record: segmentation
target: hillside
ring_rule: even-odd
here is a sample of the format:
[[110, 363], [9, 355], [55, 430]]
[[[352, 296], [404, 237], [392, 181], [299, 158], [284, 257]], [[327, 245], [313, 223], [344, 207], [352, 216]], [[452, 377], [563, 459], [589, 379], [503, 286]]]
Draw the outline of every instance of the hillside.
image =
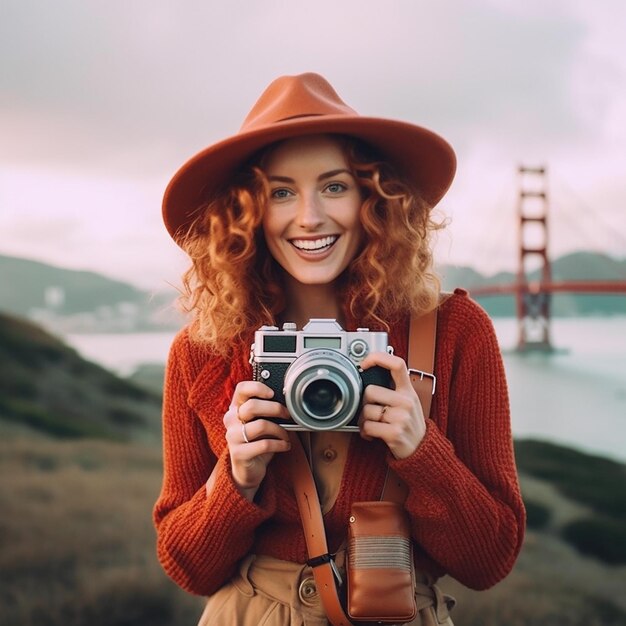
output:
[[125, 282], [111, 279], [95, 272], [70, 270], [27, 259], [0, 255], [0, 310], [14, 315], [26, 317], [43, 323], [49, 328], [71, 331], [89, 330], [94, 331], [140, 331], [178, 327], [180, 319], [171, 306], [175, 294], [168, 292], [150, 293]]
[[144, 302], [147, 297], [146, 293], [126, 283], [110, 279], [94, 272], [70, 270], [27, 259], [0, 255], [0, 301], [4, 310], [19, 315], [26, 315], [30, 309], [45, 307], [46, 289], [63, 289], [64, 296], [54, 305], [61, 314], [69, 314], [91, 311], [101, 306], [109, 306], [122, 302], [137, 304]]
[[[43, 438], [0, 437], [0, 500], [3, 512], [0, 558], [0, 622], [7, 626], [65, 626], [69, 624], [99, 626], [173, 626], [196, 623], [202, 610], [202, 599], [185, 594], [166, 578], [156, 559], [155, 540], [150, 514], [160, 488], [162, 472], [160, 448], [131, 443], [121, 444], [92, 439], [64, 440]], [[530, 525], [520, 557], [512, 573], [492, 589], [476, 593], [445, 577], [439, 586], [459, 600], [452, 614], [455, 623], [465, 626], [591, 626], [623, 626], [626, 622], [626, 566], [607, 564], [597, 558], [583, 554], [562, 540], [560, 528], [596, 514], [573, 496], [567, 496], [549, 479], [537, 477], [537, 465], [560, 466], [563, 476], [577, 466], [577, 473], [592, 474], [597, 468], [597, 460], [557, 447], [529, 441], [518, 450], [525, 501], [544, 508], [549, 522]], [[607, 489], [605, 470], [597, 482], [598, 489]]]
[[[526, 504], [529, 528], [546, 532], [558, 536], [584, 554], [594, 556], [612, 565], [626, 565], [626, 465], [606, 458], [581, 452], [570, 448], [541, 441], [524, 440], [516, 442], [515, 446], [518, 469], [524, 479], [522, 483], [524, 499]], [[574, 515], [554, 515], [554, 502], [559, 499], [570, 504], [570, 510], [576, 511]]]
[[[576, 252], [558, 258], [552, 262], [552, 276], [555, 281], [574, 280], [617, 280], [626, 281], [626, 258], [620, 260], [602, 254], [589, 252]], [[563, 293], [554, 295], [552, 299], [552, 312], [554, 316], [574, 317], [592, 315], [607, 315], [626, 314], [626, 295], [580, 295]], [[501, 272], [487, 276], [480, 274], [470, 267], [456, 266], [439, 267], [444, 288], [448, 291], [459, 285], [472, 292], [472, 288], [502, 284], [510, 284], [517, 280], [513, 272]], [[515, 316], [515, 300], [513, 295], [481, 297], [476, 298], [492, 317]], [[534, 272], [529, 275], [530, 280], [539, 280], [539, 272]]]
[[41, 328], [27, 321], [0, 313], [0, 429], [30, 428], [56, 437], [101, 437], [118, 440], [139, 439], [157, 440], [160, 432], [160, 394], [119, 378], [101, 367], [85, 360], [75, 351]]

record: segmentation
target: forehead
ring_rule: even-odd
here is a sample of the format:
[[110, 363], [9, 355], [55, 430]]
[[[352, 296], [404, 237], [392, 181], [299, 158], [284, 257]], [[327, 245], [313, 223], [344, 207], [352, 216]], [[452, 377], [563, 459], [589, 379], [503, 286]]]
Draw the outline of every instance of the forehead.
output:
[[347, 161], [344, 150], [343, 143], [337, 138], [330, 135], [322, 135], [318, 134], [292, 138], [281, 142], [270, 148], [262, 160], [261, 166], [267, 173], [279, 168], [294, 166], [309, 165], [313, 167], [331, 164], [347, 167]]

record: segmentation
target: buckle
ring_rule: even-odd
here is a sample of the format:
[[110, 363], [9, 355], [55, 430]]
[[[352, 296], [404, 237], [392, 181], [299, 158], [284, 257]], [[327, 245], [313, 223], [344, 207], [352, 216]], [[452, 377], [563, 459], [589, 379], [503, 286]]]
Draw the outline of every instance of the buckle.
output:
[[306, 562], [306, 564], [313, 568], [314, 568], [332, 561], [332, 556], [328, 553], [322, 555], [308, 559]]
[[409, 375], [418, 375], [422, 381], [424, 377], [428, 378], [432, 380], [432, 388], [431, 395], [435, 395], [436, 383], [436, 377], [433, 373], [426, 372], [412, 368], [408, 368]]
[[343, 585], [343, 580], [339, 570], [334, 560], [333, 555], [327, 553], [322, 555], [308, 559], [306, 562], [306, 564], [313, 568], [329, 563], [335, 577], [339, 586]]

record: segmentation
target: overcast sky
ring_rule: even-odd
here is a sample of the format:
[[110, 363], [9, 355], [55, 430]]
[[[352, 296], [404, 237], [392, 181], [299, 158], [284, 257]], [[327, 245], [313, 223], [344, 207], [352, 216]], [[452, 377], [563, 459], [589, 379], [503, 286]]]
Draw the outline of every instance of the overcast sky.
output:
[[184, 160], [211, 143], [234, 133], [265, 86], [278, 75], [314, 71], [325, 74], [346, 102], [365, 115], [403, 119], [432, 128], [451, 141], [460, 161], [457, 179], [439, 208], [452, 219], [437, 248], [440, 261], [475, 265], [487, 273], [516, 267], [515, 214], [518, 190], [517, 165], [547, 165], [552, 229], [550, 247], [554, 255], [581, 248], [604, 250], [621, 258], [626, 254], [626, 3], [621, 0], [431, 0], [202, 1], [111, 0], [107, 2], [3, 0], [0, 11], [0, 253], [32, 258], [69, 268], [89, 269], [154, 289], [176, 281], [185, 264], [182, 254], [166, 234], [160, 215], [161, 196], [169, 179]]

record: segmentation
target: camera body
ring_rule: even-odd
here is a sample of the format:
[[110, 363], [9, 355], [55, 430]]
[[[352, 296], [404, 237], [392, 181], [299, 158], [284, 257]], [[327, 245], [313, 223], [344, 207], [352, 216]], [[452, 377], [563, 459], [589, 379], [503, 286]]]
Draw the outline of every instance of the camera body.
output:
[[250, 361], [253, 367], [253, 378], [266, 384], [275, 391], [273, 399], [287, 406], [293, 421], [269, 418], [288, 429], [318, 431], [358, 431], [357, 419], [364, 389], [368, 385], [373, 384], [391, 388], [391, 376], [388, 370], [377, 365], [362, 371], [358, 366], [369, 352], [394, 352], [387, 342], [387, 333], [360, 328], [353, 332], [344, 331], [335, 319], [313, 318], [298, 332], [294, 323], [284, 323], [282, 330], [274, 326], [263, 326], [255, 332], [255, 338], [251, 348]]

